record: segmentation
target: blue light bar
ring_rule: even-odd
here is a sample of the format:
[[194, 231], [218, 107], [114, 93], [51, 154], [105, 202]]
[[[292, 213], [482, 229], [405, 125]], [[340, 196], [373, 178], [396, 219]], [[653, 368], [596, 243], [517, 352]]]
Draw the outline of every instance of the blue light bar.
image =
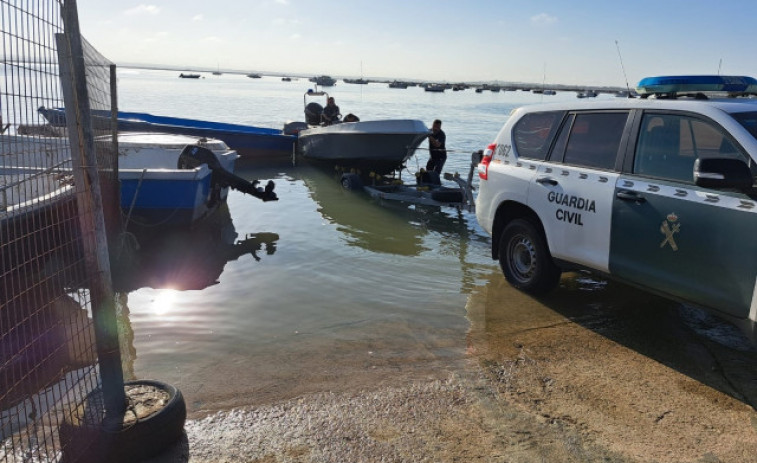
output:
[[747, 93], [757, 93], [757, 79], [745, 76], [696, 75], [690, 76], [668, 76], [648, 77], [641, 80], [638, 85], [637, 90], [638, 94], [660, 94], [683, 93], [712, 92]]

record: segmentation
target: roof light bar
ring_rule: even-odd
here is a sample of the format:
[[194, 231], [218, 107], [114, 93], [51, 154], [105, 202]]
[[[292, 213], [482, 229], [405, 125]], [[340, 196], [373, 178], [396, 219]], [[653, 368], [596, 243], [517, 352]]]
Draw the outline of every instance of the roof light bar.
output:
[[637, 87], [637, 91], [640, 95], [661, 94], [672, 94], [706, 92], [749, 93], [753, 93], [757, 94], [757, 79], [746, 76], [697, 75], [692, 75], [688, 76], [666, 76], [648, 77], [641, 80]]

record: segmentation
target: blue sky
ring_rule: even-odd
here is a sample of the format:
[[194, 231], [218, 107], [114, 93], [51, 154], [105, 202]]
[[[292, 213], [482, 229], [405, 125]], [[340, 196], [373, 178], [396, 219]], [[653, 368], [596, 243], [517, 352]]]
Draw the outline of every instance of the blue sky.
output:
[[629, 82], [633, 87], [643, 76], [671, 74], [716, 74], [720, 67], [721, 73], [757, 76], [757, 50], [754, 37], [757, 2], [750, 0], [723, 0], [716, 2], [696, 0], [644, 0], [628, 2], [577, 0], [482, 0], [421, 2], [393, 0], [310, 1], [304, 0], [150, 0], [141, 1], [77, 0], [82, 33], [105, 56], [121, 66], [128, 63], [233, 69], [247, 71], [360, 76], [406, 78], [443, 81], [499, 80], [504, 81], [624, 86], [625, 82], [616, 45], [617, 40]]

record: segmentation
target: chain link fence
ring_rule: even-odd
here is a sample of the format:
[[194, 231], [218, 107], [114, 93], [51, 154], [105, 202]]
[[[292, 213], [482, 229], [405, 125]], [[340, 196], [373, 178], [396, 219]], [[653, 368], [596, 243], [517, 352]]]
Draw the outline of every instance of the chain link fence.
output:
[[[117, 336], [101, 336], [102, 331], [116, 333], [106, 239], [118, 235], [120, 224], [117, 148], [114, 126], [107, 117], [96, 123], [89, 116], [91, 110], [113, 112], [115, 107], [115, 67], [79, 38], [75, 1], [49, 0], [0, 0], [0, 119], [0, 349], [0, 463], [22, 461], [57, 461], [64, 450], [57, 434], [62, 422], [80, 410], [85, 398], [95, 390], [104, 391], [108, 405], [108, 391], [124, 390]], [[67, 128], [51, 127], [43, 116], [41, 109], [66, 108]]]

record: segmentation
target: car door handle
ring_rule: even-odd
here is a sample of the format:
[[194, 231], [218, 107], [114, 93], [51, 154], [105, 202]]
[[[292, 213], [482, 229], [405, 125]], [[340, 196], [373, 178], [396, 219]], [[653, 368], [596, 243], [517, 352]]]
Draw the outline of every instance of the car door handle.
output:
[[633, 201], [639, 203], [645, 202], [645, 198], [640, 194], [632, 191], [620, 190], [616, 195], [616, 197], [622, 200], [629, 201]]
[[549, 185], [554, 186], [558, 185], [558, 184], [557, 180], [547, 176], [543, 176], [536, 179], [536, 182], [545, 185]]

